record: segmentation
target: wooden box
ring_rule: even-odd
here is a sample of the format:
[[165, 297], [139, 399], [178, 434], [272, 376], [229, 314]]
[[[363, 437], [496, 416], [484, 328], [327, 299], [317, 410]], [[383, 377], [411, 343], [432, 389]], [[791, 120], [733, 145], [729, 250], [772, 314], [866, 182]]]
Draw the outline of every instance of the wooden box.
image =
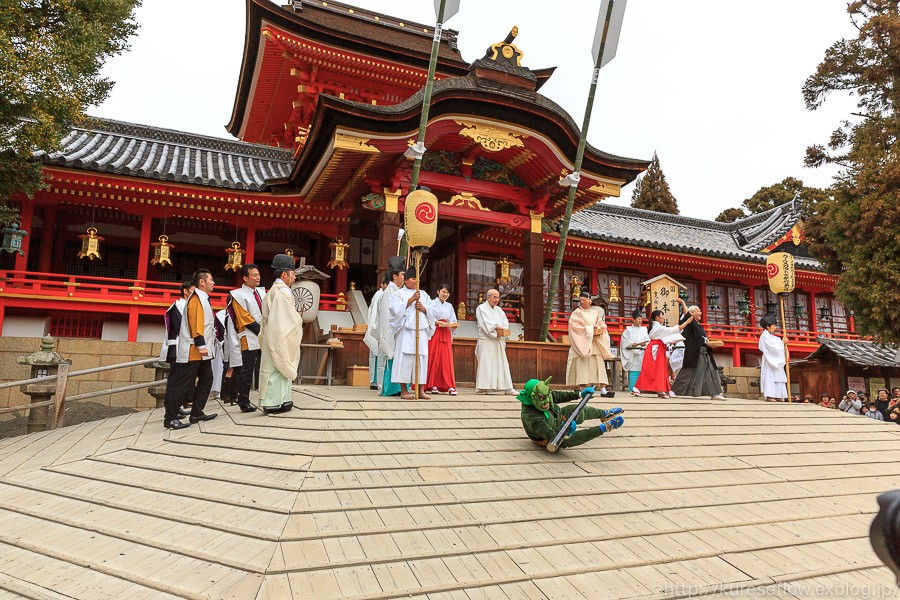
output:
[[369, 370], [368, 366], [363, 366], [354, 365], [346, 367], [346, 381], [348, 386], [359, 387], [369, 387]]

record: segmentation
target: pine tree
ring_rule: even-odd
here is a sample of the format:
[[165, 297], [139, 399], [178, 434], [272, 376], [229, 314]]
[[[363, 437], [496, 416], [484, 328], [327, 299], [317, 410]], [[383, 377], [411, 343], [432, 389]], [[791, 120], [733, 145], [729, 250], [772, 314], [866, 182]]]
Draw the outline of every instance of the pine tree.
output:
[[728, 208], [723, 211], [716, 217], [715, 222], [732, 223], [747, 216], [741, 208]]
[[654, 152], [652, 160], [645, 174], [637, 181], [633, 193], [631, 206], [635, 208], [671, 214], [679, 214], [676, 200], [670, 190], [664, 174], [660, 167], [658, 155]]
[[132, 17], [141, 0], [0, 0], [0, 221], [8, 219], [16, 213], [7, 208], [6, 200], [18, 192], [30, 196], [44, 186], [40, 165], [31, 159], [35, 150], [54, 151], [73, 125], [86, 123], [85, 112], [89, 106], [99, 105], [108, 95], [113, 83], [99, 74], [106, 59], [127, 50], [127, 39], [138, 28]]
[[823, 260], [829, 272], [838, 276], [836, 295], [846, 308], [855, 312], [857, 331], [883, 342], [900, 342], [900, 321], [897, 317], [897, 299], [900, 288], [900, 252], [897, 248], [900, 231], [900, 74], [900, 11], [897, 0], [850, 1], [847, 10], [858, 33], [855, 38], [839, 40], [826, 51], [824, 59], [802, 87], [807, 109], [817, 110], [832, 91], [851, 91], [857, 96], [860, 120], [843, 121], [826, 145], [813, 145], [807, 149], [806, 162], [808, 166], [835, 164], [842, 167], [832, 186], [834, 197], [820, 201], [804, 232], [813, 252]]

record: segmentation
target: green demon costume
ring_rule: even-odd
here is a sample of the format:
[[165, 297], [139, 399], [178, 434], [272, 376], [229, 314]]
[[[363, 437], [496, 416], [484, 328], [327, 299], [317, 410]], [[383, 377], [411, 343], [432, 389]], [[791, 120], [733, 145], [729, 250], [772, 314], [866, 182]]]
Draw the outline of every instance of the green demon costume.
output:
[[[582, 392], [568, 391], [551, 391], [548, 385], [550, 378], [545, 381], [533, 379], [527, 382], [516, 398], [522, 403], [521, 418], [526, 434], [541, 446], [545, 446], [558, 432], [577, 405], [571, 405], [560, 407], [559, 403], [574, 401], [594, 391], [593, 388], [585, 388]], [[563, 448], [577, 446], [623, 425], [622, 408], [607, 410], [585, 406], [570, 427], [569, 432], [559, 447]], [[577, 425], [592, 419], [604, 419], [599, 425], [577, 430]]]

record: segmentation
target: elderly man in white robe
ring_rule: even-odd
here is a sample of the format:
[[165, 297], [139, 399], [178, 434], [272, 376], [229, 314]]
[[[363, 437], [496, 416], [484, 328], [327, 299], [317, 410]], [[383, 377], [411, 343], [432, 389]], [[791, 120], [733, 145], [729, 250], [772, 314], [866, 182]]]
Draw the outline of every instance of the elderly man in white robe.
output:
[[284, 254], [274, 256], [272, 267], [276, 278], [269, 292], [265, 295], [262, 305], [260, 382], [259, 386], [260, 406], [266, 414], [272, 414], [290, 411], [293, 406], [291, 399], [292, 382], [296, 378], [300, 355], [300, 346], [302, 339], [302, 317], [296, 309], [290, 287], [295, 281], [294, 257]]
[[604, 397], [613, 397], [615, 392], [607, 392], [608, 377], [604, 360], [612, 357], [608, 347], [603, 346], [603, 335], [608, 330], [605, 321], [605, 313], [601, 307], [591, 307], [591, 293], [584, 291], [579, 295], [579, 305], [570, 315], [568, 322], [568, 331], [570, 346], [567, 362], [566, 379], [567, 385], [581, 388], [590, 387], [599, 389], [600, 395]]
[[[434, 312], [428, 309], [431, 300], [426, 292], [416, 289], [416, 271], [408, 268], [404, 275], [404, 287], [390, 297], [390, 327], [394, 335], [394, 357], [392, 365], [391, 378], [392, 382], [407, 387], [401, 394], [402, 399], [415, 399], [415, 391], [410, 391], [409, 384], [419, 386], [419, 398], [430, 399], [423, 389], [427, 381], [428, 343], [435, 330]], [[418, 378], [415, 377], [418, 366]]]
[[758, 347], [762, 354], [760, 380], [760, 389], [766, 400], [770, 402], [781, 401], [788, 397], [786, 385], [787, 381], [785, 368], [786, 364], [786, 358], [785, 347], [786, 337], [780, 338], [774, 335], [777, 325], [777, 320], [772, 316], [768, 315], [761, 318], [759, 324], [763, 330], [760, 336]]
[[370, 389], [381, 391], [384, 368], [384, 361], [379, 361], [379, 342], [377, 332], [379, 309], [379, 302], [384, 294], [384, 290], [390, 282], [390, 272], [385, 272], [379, 288], [374, 294], [368, 309], [367, 318], [367, 329], [364, 338], [364, 342], [370, 350], [369, 357], [369, 375]]
[[510, 334], [508, 318], [500, 306], [500, 295], [497, 289], [491, 289], [487, 292], [486, 301], [476, 308], [476, 319], [478, 327], [478, 340], [475, 352], [477, 360], [476, 379], [476, 393], [486, 394], [503, 393], [514, 396], [518, 393], [513, 387], [508, 360], [506, 354], [506, 340]]

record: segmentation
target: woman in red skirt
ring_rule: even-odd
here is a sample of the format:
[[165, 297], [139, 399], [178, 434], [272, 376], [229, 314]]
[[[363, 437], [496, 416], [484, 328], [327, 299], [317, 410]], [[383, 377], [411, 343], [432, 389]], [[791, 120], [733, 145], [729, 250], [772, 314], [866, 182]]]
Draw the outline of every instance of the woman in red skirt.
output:
[[436, 321], [436, 330], [429, 342], [426, 389], [434, 393], [447, 392], [451, 395], [456, 395], [452, 342], [453, 331], [458, 327], [457, 318], [452, 304], [448, 301], [450, 294], [450, 287], [446, 284], [442, 284], [437, 291], [437, 297], [432, 300], [428, 307], [428, 311], [433, 311]]
[[650, 342], [645, 348], [641, 371], [637, 381], [631, 393], [635, 396], [641, 396], [641, 390], [655, 390], [660, 398], [669, 398], [670, 387], [666, 349], [666, 344], [683, 341], [682, 331], [694, 319], [692, 315], [680, 325], [668, 327], [663, 325], [664, 320], [663, 311], [655, 310], [651, 313], [651, 320], [649, 332]]

